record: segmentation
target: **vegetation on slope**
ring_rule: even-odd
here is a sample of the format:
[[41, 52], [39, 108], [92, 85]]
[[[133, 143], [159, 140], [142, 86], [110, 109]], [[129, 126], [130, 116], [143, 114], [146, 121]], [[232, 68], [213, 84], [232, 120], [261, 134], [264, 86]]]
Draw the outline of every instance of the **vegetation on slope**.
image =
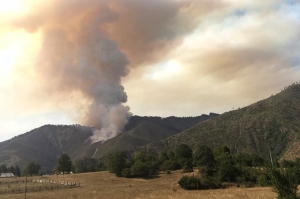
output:
[[286, 151], [295, 143], [299, 143], [300, 133], [300, 84], [293, 84], [278, 94], [267, 99], [258, 102], [247, 107], [225, 113], [214, 118], [201, 123], [179, 134], [170, 137], [162, 141], [148, 145], [146, 148], [157, 151], [165, 151], [172, 150], [181, 143], [189, 144], [193, 149], [198, 145], [207, 145], [213, 148], [217, 146], [224, 145], [228, 146], [233, 153], [256, 153], [266, 158], [270, 158], [270, 154], [275, 161], [281, 158], [285, 159], [295, 159], [300, 156], [300, 147], [295, 147], [296, 150], [289, 152], [289, 158], [284, 157]]
[[112, 139], [102, 143], [102, 142], [91, 144], [89, 138], [93, 133], [93, 128], [76, 125], [46, 125], [14, 138], [1, 143], [0, 144], [0, 148], [1, 152], [0, 157], [0, 164], [11, 166], [18, 165], [23, 169], [27, 163], [33, 161], [39, 163], [42, 167], [42, 171], [53, 170], [56, 163], [57, 157], [63, 153], [67, 153], [71, 158], [73, 160], [93, 157], [94, 158], [99, 158], [104, 154], [112, 151], [121, 150], [128, 150], [145, 145], [149, 143], [163, 139], [187, 129], [196, 124], [207, 119], [214, 117], [217, 114], [210, 114], [197, 117], [178, 118], [178, 117], [161, 118], [157, 117], [145, 117], [133, 116], [126, 127], [123, 133]]

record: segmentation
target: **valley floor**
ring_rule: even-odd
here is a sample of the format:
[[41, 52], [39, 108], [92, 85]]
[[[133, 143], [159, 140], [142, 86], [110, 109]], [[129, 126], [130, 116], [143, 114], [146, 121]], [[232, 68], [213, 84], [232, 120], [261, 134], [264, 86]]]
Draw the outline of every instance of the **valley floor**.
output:
[[[80, 182], [81, 186], [77, 188], [27, 193], [27, 199], [72, 199], [76, 198], [81, 199], [149, 199], [151, 198], [156, 199], [183, 199], [181, 198], [198, 199], [227, 199], [231, 198], [254, 199], [276, 199], [276, 194], [271, 191], [271, 188], [243, 188], [233, 187], [225, 189], [213, 190], [187, 191], [180, 188], [177, 182], [183, 175], [180, 171], [176, 171], [169, 175], [163, 174], [151, 179], [136, 179], [118, 178], [107, 172], [101, 172], [81, 174], [58, 175], [38, 177], [43, 180], [67, 181], [70, 182]], [[11, 194], [9, 195], [0, 195], [0, 198], [13, 199], [23, 199], [25, 194]], [[1, 178], [0, 181], [4, 181]]]

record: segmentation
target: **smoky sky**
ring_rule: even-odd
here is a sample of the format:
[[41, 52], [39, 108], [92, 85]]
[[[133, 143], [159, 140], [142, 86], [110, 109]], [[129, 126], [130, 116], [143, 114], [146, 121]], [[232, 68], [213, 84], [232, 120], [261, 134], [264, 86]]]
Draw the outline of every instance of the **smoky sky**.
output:
[[[284, 87], [300, 79], [299, 49], [300, 28], [299, 1], [269, 0], [263, 1], [209, 0], [91, 0], [87, 1], [77, 0], [56, 0], [39, 2], [32, 0], [24, 1], [28, 6], [28, 11], [16, 16], [12, 14], [8, 21], [2, 16], [0, 20], [0, 57], [6, 41], [12, 45], [12, 54], [8, 49], [5, 53], [13, 57], [14, 49], [19, 49], [18, 45], [22, 46], [18, 57], [9, 61], [14, 62], [14, 67], [6, 73], [11, 75], [0, 75], [0, 111], [6, 115], [0, 115], [0, 119], [15, 118], [17, 114], [24, 117], [29, 114], [34, 118], [43, 113], [54, 111], [57, 115], [66, 115], [77, 123], [96, 127], [92, 142], [106, 140], [119, 134], [132, 114], [142, 115], [177, 116], [189, 116], [212, 112], [220, 113], [248, 105], [278, 92]], [[7, 130], [7, 122], [1, 122], [0, 127]], [[17, 39], [21, 34], [23, 39]]]
[[120, 133], [130, 116], [129, 107], [123, 104], [127, 102], [127, 95], [121, 83], [121, 79], [129, 73], [129, 64], [133, 69], [143, 63], [149, 63], [169, 48], [175, 43], [180, 42], [181, 36], [193, 28], [193, 20], [185, 20], [185, 16], [179, 16], [180, 9], [189, 9], [191, 2], [184, 2], [164, 0], [160, 1], [141, 1], [135, 0], [123, 1], [119, 0], [113, 1], [98, 0], [84, 1], [75, 0], [57, 1], [48, 2], [46, 9], [40, 9], [14, 22], [15, 28], [21, 28], [31, 33], [40, 32], [42, 36], [42, 43], [34, 64], [34, 69], [39, 78], [45, 85], [43, 92], [60, 93], [78, 92], [89, 102], [81, 119], [81, 123], [96, 127], [95, 134], [92, 138], [93, 142], [104, 140], [115, 136]]

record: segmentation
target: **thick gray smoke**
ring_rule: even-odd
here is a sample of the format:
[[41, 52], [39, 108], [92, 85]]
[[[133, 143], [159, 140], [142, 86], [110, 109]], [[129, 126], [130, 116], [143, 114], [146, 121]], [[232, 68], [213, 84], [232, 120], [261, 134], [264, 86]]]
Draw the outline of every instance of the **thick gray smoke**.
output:
[[104, 141], [116, 136], [122, 129], [127, 122], [131, 114], [128, 107], [123, 104], [127, 101], [127, 96], [121, 83], [121, 78], [127, 75], [129, 71], [128, 66], [129, 62], [126, 57], [120, 50], [117, 43], [108, 37], [104, 30], [105, 25], [118, 19], [118, 14], [111, 10], [104, 1], [69, 1], [56, 1], [51, 9], [36, 14], [31, 16], [30, 20], [22, 21], [21, 25], [30, 31], [41, 31], [43, 36], [43, 42], [36, 65], [36, 70], [49, 81], [49, 88], [59, 92], [79, 92], [88, 102], [88, 106], [82, 119], [84, 124], [96, 127], [94, 134], [91, 138], [92, 142]]
[[181, 39], [181, 35], [194, 27], [193, 20], [185, 20], [189, 18], [184, 11], [194, 7], [187, 1], [159, 0], [155, 1], [141, 0], [90, 0], [86, 1], [80, 0], [53, 0], [45, 2], [44, 6], [14, 23], [15, 27], [24, 29], [29, 32], [41, 32], [43, 42], [35, 66], [35, 71], [46, 86], [45, 91], [57, 95], [61, 93], [75, 93], [83, 97], [86, 101], [85, 112], [80, 118], [80, 122], [97, 128], [91, 138], [92, 142], [104, 141], [113, 137], [120, 133], [131, 115], [128, 107], [124, 105], [128, 98], [120, 81], [129, 73], [129, 60], [123, 52], [127, 53], [131, 63], [130, 67], [135, 67], [142, 63], [151, 63], [151, 60], [157, 59]]

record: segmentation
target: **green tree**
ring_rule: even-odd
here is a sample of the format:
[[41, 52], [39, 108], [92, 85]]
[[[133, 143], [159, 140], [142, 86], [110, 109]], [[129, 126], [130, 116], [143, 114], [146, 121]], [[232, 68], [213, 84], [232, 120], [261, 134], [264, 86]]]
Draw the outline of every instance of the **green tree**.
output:
[[14, 175], [17, 176], [21, 176], [21, 170], [17, 164], [14, 168]]
[[1, 165], [0, 168], [0, 173], [7, 173], [8, 171], [7, 167], [5, 166], [7, 165]]
[[297, 194], [298, 178], [299, 180], [300, 174], [299, 170], [297, 167], [289, 168], [281, 169], [283, 168], [277, 168], [271, 167], [266, 169], [270, 180], [270, 183], [273, 189], [273, 191], [277, 193], [277, 199], [297, 199], [298, 195]]
[[95, 172], [98, 166], [99, 166], [97, 161], [95, 160], [97, 159], [89, 158], [82, 158], [84, 159], [79, 159], [75, 161], [74, 168], [75, 166], [75, 172], [78, 173], [91, 172]]
[[160, 152], [158, 155], [158, 162], [159, 164], [163, 164], [165, 161], [169, 159], [167, 153], [165, 152]]
[[193, 155], [193, 164], [196, 166], [205, 166], [209, 168], [210, 168], [214, 167], [215, 161], [213, 152], [209, 147], [205, 146], [198, 146]]
[[77, 160], [76, 160], [74, 165], [75, 169], [75, 172], [78, 173], [83, 173], [87, 172], [86, 166], [84, 160], [85, 159], [79, 159]]
[[59, 173], [60, 172], [66, 173], [71, 171], [72, 169], [72, 162], [70, 157], [65, 153], [62, 153], [64, 154], [60, 154], [62, 155], [58, 157], [57, 162], [56, 169]]
[[218, 146], [220, 147], [216, 147], [213, 152], [214, 154], [215, 159], [216, 161], [220, 161], [222, 159], [230, 156], [230, 149], [226, 146]]
[[240, 175], [240, 173], [239, 171], [234, 164], [232, 160], [228, 155], [225, 159], [225, 156], [223, 160], [218, 163], [218, 177], [221, 183], [222, 182], [227, 181], [234, 182], [236, 181], [236, 177]]
[[134, 163], [134, 164], [131, 168], [131, 175], [138, 177], [144, 177], [149, 176], [150, 173], [149, 172], [150, 169], [147, 164], [139, 160]]
[[175, 150], [175, 157], [177, 161], [180, 165], [181, 167], [185, 167], [186, 168], [191, 169], [192, 165], [192, 154], [193, 156], [192, 149], [186, 144], [180, 144]]
[[175, 150], [175, 155], [176, 159], [186, 158], [188, 159], [192, 158], [192, 149], [186, 144], [180, 144]]
[[217, 165], [217, 169], [219, 181], [222, 182], [227, 181], [234, 182], [236, 181], [236, 177], [240, 175], [240, 173], [236, 166], [235, 165], [232, 157], [230, 154], [230, 149], [226, 146], [220, 146], [214, 149], [214, 155]]
[[121, 177], [122, 175], [123, 169], [127, 168], [126, 167], [126, 163], [127, 155], [125, 151], [118, 151], [116, 152], [111, 154], [106, 157], [107, 161], [107, 167], [109, 171], [109, 172], [114, 173], [117, 177]]
[[9, 172], [14, 173], [15, 171], [14, 172], [14, 167], [12, 166], [9, 167]]
[[34, 162], [29, 162], [26, 166], [23, 172], [23, 175], [28, 175], [30, 176], [34, 175], [38, 175], [39, 171], [40, 171], [41, 167], [38, 163]]

